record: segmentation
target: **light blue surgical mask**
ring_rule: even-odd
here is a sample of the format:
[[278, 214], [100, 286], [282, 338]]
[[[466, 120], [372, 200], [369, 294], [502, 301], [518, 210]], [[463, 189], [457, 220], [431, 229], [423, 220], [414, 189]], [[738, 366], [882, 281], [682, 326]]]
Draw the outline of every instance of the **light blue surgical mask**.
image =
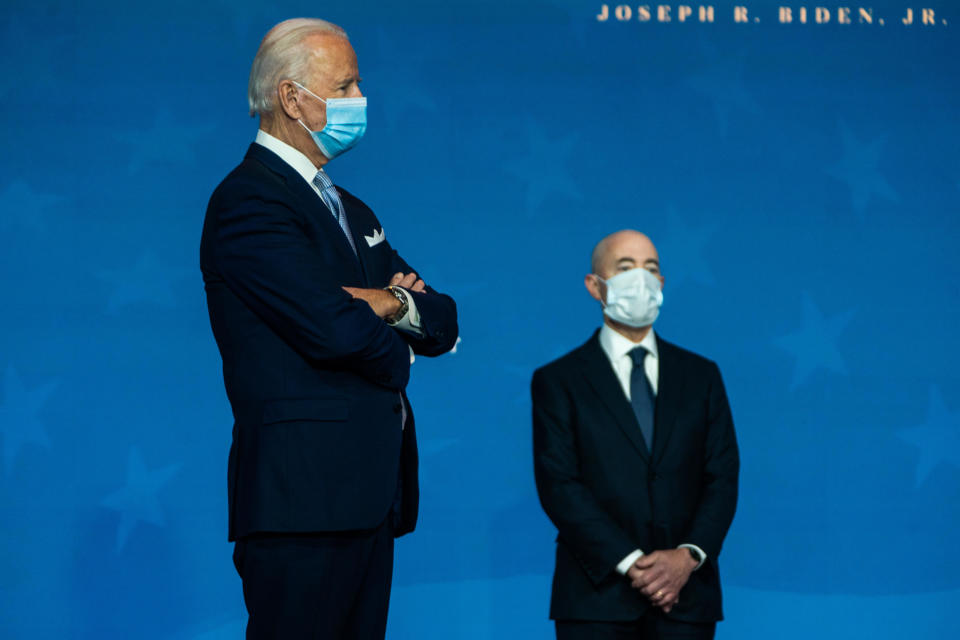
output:
[[328, 159], [332, 159], [350, 149], [357, 144], [364, 134], [367, 126], [366, 113], [367, 101], [366, 97], [356, 98], [331, 98], [324, 100], [299, 83], [293, 83], [326, 105], [326, 124], [321, 131], [313, 131], [300, 120], [297, 121], [308, 131], [320, 150]]
[[604, 281], [600, 276], [595, 276], [606, 285], [606, 301], [603, 313], [612, 319], [628, 326], [637, 328], [652, 325], [657, 318], [663, 301], [660, 279], [643, 267], [628, 270], [617, 274]]

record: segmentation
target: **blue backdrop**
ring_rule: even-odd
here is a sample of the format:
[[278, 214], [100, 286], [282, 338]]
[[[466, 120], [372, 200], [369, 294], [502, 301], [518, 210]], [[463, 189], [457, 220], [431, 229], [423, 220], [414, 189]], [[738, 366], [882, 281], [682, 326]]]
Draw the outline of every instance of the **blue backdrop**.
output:
[[246, 617], [226, 538], [225, 470], [231, 423], [198, 269], [199, 232], [208, 196], [256, 135], [244, 99], [250, 64], [263, 33], [282, 18], [315, 14], [345, 26], [355, 44], [370, 105], [370, 128], [363, 144], [329, 166], [329, 173], [377, 211], [392, 242], [432, 285], [458, 299], [463, 339], [455, 355], [417, 361], [410, 391], [422, 440], [422, 504], [419, 531], [399, 542], [389, 638], [551, 638], [547, 614], [554, 531], [537, 503], [532, 477], [528, 385], [532, 369], [585, 341], [602, 316], [581, 285], [593, 243], [624, 226], [647, 231], [660, 248], [667, 283], [659, 333], [718, 361], [726, 380], [742, 447], [742, 498], [723, 555], [727, 615], [718, 638], [957, 638], [953, 609], [960, 603], [960, 380], [957, 367], [960, 167], [960, 8], [946, 0], [932, 0], [933, 24], [922, 24], [921, 6], [876, 0], [869, 19], [831, 5], [829, 22], [817, 24], [812, 4], [805, 22], [780, 23], [775, 2], [747, 3], [747, 22], [734, 22], [734, 4], [715, 2], [713, 23], [670, 4], [669, 23], [635, 5], [604, 10], [597, 1], [421, 0], [155, 2], [7, 0], [2, 7], [0, 207], [0, 637], [9, 638], [239, 639]]

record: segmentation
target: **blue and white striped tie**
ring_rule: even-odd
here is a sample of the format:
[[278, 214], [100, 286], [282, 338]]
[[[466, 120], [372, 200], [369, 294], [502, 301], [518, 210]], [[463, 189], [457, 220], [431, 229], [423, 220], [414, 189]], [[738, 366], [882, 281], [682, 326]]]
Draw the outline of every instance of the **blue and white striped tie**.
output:
[[314, 178], [313, 183], [320, 191], [321, 197], [328, 208], [337, 220], [341, 228], [355, 255], [357, 254], [357, 250], [349, 226], [342, 203], [333, 183], [323, 170], [319, 170]]

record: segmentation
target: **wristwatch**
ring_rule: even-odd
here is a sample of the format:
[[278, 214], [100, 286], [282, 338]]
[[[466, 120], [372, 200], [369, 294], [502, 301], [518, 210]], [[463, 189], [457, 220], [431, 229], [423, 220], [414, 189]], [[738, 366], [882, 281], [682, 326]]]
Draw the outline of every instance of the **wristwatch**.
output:
[[400, 301], [401, 306], [397, 312], [385, 318], [386, 322], [391, 325], [395, 324], [401, 320], [407, 313], [409, 308], [409, 303], [406, 291], [398, 286], [391, 285], [384, 288]]
[[685, 547], [691, 556], [695, 561], [698, 565], [704, 560], [697, 551], [689, 547]]

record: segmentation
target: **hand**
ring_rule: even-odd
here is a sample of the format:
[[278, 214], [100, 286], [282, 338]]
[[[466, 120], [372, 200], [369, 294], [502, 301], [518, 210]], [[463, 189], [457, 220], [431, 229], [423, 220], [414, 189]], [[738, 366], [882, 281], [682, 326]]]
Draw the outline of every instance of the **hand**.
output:
[[668, 613], [679, 600], [679, 595], [697, 564], [685, 548], [678, 549], [655, 551], [640, 557], [628, 572], [632, 587], [639, 590], [650, 599], [653, 604]]
[[398, 273], [394, 274], [389, 283], [390, 286], [396, 286], [413, 291], [418, 292], [424, 291], [426, 285], [422, 280], [418, 279], [417, 274], [412, 272], [406, 275], [399, 271]]
[[341, 287], [355, 299], [363, 300], [367, 302], [376, 315], [381, 318], [386, 318], [393, 315], [399, 311], [402, 305], [398, 299], [389, 291], [382, 289], [371, 289], [348, 287]]

